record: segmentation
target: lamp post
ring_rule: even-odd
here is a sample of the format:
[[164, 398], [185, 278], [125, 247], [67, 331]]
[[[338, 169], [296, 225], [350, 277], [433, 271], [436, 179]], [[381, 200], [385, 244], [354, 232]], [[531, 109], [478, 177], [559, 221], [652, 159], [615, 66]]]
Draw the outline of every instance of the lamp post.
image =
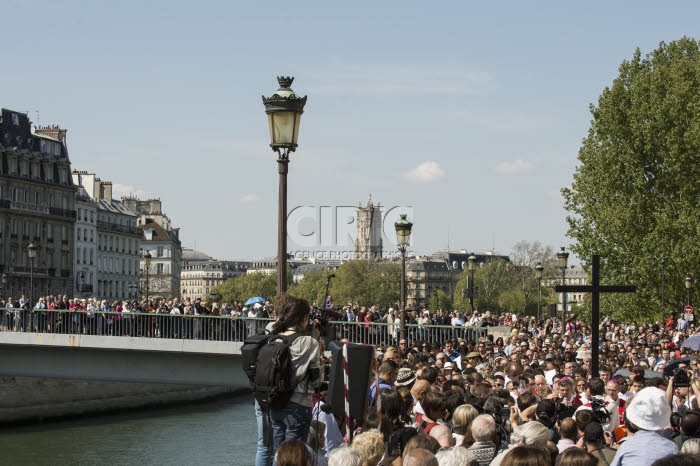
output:
[[[560, 252], [556, 255], [558, 262], [558, 266], [562, 272], [562, 285], [565, 285], [565, 278], [569, 253], [565, 251], [565, 247], [561, 247]], [[567, 311], [566, 293], [564, 290], [562, 293], [562, 332], [565, 331], [564, 327], [566, 311]]]
[[152, 256], [149, 251], [146, 251], [143, 257], [144, 258], [145, 272], [145, 279], [146, 277], [145, 286], [145, 300], [147, 305], [149, 301], [149, 281], [150, 267]]
[[474, 302], [475, 294], [475, 285], [474, 281], [477, 258], [472, 254], [467, 258], [468, 266], [468, 270], [470, 275], [469, 286], [469, 299], [471, 312], [473, 315], [475, 308]]
[[307, 98], [297, 96], [291, 88], [294, 78], [281, 76], [277, 78], [280, 87], [270, 98], [262, 97], [268, 119], [271, 142], [270, 146], [278, 155], [279, 192], [278, 197], [278, 216], [277, 293], [285, 292], [287, 288], [286, 277], [287, 249], [287, 176], [290, 153], [295, 151], [297, 147], [300, 120]]
[[[30, 279], [29, 302], [30, 306], [29, 313], [29, 330], [33, 329], [33, 323], [34, 319], [33, 310], [34, 306], [33, 299], [33, 268], [34, 260], [37, 255], [38, 247], [34, 243], [30, 243], [27, 247], [27, 251], [29, 259], [30, 265]], [[39, 322], [38, 325], [42, 325]]]
[[132, 299], [136, 299], [137, 295], [137, 291], [138, 285], [134, 283], [131, 283], [128, 285], [129, 289], [129, 298]]
[[535, 267], [538, 284], [538, 300], [537, 317], [539, 321], [541, 314], [541, 282], [542, 280], [544, 267], [542, 266], [541, 262], [538, 262], [536, 267]]
[[688, 306], [692, 306], [691, 292], [692, 284], [693, 279], [690, 277], [686, 277], [685, 280], [685, 285], [687, 292], [686, 305]]
[[[2, 292], [4, 298], [7, 282], [7, 275], [3, 273], [1, 280]], [[5, 300], [6, 302], [8, 301], [6, 300]]]
[[216, 294], [216, 292], [212, 291], [211, 292], [210, 290], [209, 295], [210, 300], [212, 303], [215, 302]]
[[405, 315], [406, 299], [405, 292], [406, 266], [405, 261], [407, 248], [410, 243], [410, 236], [413, 223], [407, 220], [407, 214], [401, 214], [399, 220], [394, 224], [397, 236], [397, 247], [401, 253], [402, 259], [401, 289], [400, 292], [400, 339], [405, 339]]

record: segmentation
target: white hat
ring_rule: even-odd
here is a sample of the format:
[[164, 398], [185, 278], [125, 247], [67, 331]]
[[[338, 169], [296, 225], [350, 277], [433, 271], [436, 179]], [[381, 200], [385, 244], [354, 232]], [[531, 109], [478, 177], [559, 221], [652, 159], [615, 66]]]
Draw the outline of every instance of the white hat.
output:
[[577, 351], [576, 359], [581, 359], [585, 360], [588, 359], [592, 359], [592, 352], [589, 350], [582, 350], [584, 349]]
[[665, 392], [655, 387], [648, 387], [639, 391], [631, 400], [626, 410], [627, 419], [639, 428], [643, 430], [654, 431], [663, 429], [669, 425], [671, 416], [671, 409], [667, 401]]
[[452, 362], [449, 361], [444, 364], [443, 369], [453, 369], [453, 365]]

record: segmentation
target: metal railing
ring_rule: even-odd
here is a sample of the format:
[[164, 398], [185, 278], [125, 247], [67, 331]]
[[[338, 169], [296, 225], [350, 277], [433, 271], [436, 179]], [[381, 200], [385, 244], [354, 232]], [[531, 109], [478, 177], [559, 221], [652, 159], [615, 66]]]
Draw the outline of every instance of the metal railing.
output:
[[[149, 338], [161, 338], [242, 342], [248, 336], [263, 330], [273, 320], [265, 318], [247, 318], [232, 316], [193, 315], [128, 312], [118, 312], [58, 310], [37, 310], [0, 308], [0, 332], [28, 332], [81, 335], [115, 336]], [[330, 321], [330, 331], [335, 333], [337, 339], [347, 338], [350, 342], [377, 345], [398, 345], [399, 324]], [[487, 334], [487, 328], [475, 327], [423, 325], [406, 324], [406, 333], [409, 344], [421, 340], [433, 343], [442, 343], [448, 339], [459, 338], [469, 341], [476, 341]]]

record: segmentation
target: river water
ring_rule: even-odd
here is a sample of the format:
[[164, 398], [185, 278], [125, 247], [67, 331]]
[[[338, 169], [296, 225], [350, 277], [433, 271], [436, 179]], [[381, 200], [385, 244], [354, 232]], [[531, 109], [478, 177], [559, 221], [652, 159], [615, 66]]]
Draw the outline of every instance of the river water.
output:
[[230, 465], [242, 466], [254, 464], [257, 431], [252, 394], [239, 397], [200, 404], [134, 412], [84, 419], [5, 429], [0, 431], [0, 464], [17, 465]]

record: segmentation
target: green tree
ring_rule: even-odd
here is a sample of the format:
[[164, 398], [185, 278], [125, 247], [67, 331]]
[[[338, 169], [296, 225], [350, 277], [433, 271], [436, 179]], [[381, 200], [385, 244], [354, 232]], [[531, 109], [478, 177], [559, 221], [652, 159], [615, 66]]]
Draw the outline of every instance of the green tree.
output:
[[428, 299], [428, 309], [433, 313], [439, 309], [451, 311], [452, 307], [452, 300], [450, 296], [442, 290], [434, 290], [430, 295]]
[[331, 291], [336, 305], [351, 303], [355, 305], [365, 306], [378, 305], [384, 307], [395, 306], [399, 299], [401, 270], [398, 264], [387, 262], [378, 262], [359, 260], [352, 260], [343, 263], [335, 273], [336, 277], [331, 284]]
[[572, 184], [562, 190], [568, 212], [569, 235], [576, 243], [570, 248], [585, 262], [594, 253], [606, 259], [602, 265], [602, 283], [632, 283], [638, 286], [636, 294], [623, 297], [608, 295], [601, 296], [601, 311], [651, 320], [660, 317], [661, 266], [655, 266], [653, 258], [664, 258], [666, 265], [666, 312], [679, 310], [684, 302], [683, 277], [700, 269], [700, 191], [697, 186], [700, 174], [700, 49], [696, 40], [685, 38], [667, 44], [662, 42], [658, 48], [645, 56], [637, 49], [631, 60], [622, 62], [618, 77], [602, 93], [596, 106], [591, 105], [592, 122], [587, 135], [580, 149]]
[[305, 299], [312, 305], [323, 306], [326, 300], [325, 291], [328, 276], [331, 272], [324, 270], [316, 270], [304, 275], [300, 281], [289, 288], [288, 292], [297, 297]]
[[217, 299], [221, 299], [224, 302], [232, 302], [236, 300], [244, 303], [251, 297], [258, 296], [272, 300], [276, 294], [276, 274], [254, 273], [237, 276], [230, 279], [218, 286], [213, 290], [217, 295]]
[[[496, 312], [500, 310], [498, 302], [499, 295], [511, 286], [512, 281], [512, 277], [509, 271], [511, 264], [501, 259], [495, 259], [482, 264], [476, 268], [474, 278], [477, 297], [475, 301], [475, 308], [482, 312], [489, 311]], [[468, 290], [470, 273], [466, 268], [460, 276], [455, 290], [454, 303], [455, 307], [459, 309], [466, 310], [470, 309], [469, 299], [462, 296], [462, 290]]]

